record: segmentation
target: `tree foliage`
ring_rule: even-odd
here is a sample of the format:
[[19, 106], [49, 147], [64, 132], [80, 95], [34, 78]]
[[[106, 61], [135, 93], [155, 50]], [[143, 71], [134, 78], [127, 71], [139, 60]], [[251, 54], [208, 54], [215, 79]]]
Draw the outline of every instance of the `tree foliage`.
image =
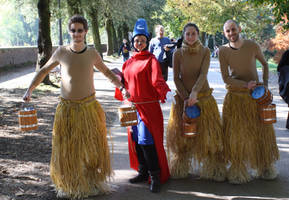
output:
[[281, 22], [285, 29], [289, 29], [288, 13], [289, 11], [289, 0], [248, 0], [246, 1], [250, 4], [254, 4], [256, 6], [264, 5], [268, 6], [269, 5], [272, 9], [272, 11], [275, 17], [275, 23], [277, 24]]
[[[105, 42], [109, 41], [109, 48], [115, 52], [123, 38], [129, 39], [129, 32], [133, 32], [133, 27], [138, 17], [147, 19], [150, 32], [154, 32], [153, 25], [160, 24], [164, 25], [167, 34], [171, 37], [177, 38], [180, 37], [183, 26], [188, 22], [193, 22], [197, 24], [202, 32], [203, 38], [214, 38], [214, 45], [216, 40], [223, 41], [222, 30], [223, 23], [228, 19], [233, 19], [239, 22], [242, 28], [244, 36], [248, 38], [253, 39], [260, 43], [274, 36], [272, 12], [276, 7], [272, 8], [272, 4], [267, 3], [266, 5], [257, 7], [245, 0], [116, 0], [60, 0], [61, 5], [59, 9], [58, 0], [50, 0], [51, 28], [51, 35], [53, 44], [58, 44], [58, 18], [62, 18], [63, 39], [65, 44], [70, 43], [68, 34], [67, 23], [70, 16], [77, 13], [83, 14], [89, 20], [90, 30], [87, 36], [87, 43], [94, 43], [95, 47], [101, 52], [101, 44], [105, 34]], [[0, 26], [6, 25], [5, 30], [0, 33], [0, 46], [4, 40], [9, 42], [8, 36], [12, 42], [22, 40], [25, 44], [35, 44], [37, 33], [37, 11], [36, 6], [37, 0], [12, 0], [8, 2], [20, 11], [15, 13], [20, 14], [14, 19], [10, 17], [13, 9], [5, 9], [11, 12], [5, 16], [1, 15]], [[0, 3], [4, 4], [9, 1], [0, 0]], [[264, 3], [267, 0], [258, 1]], [[17, 37], [22, 39], [14, 39]]]
[[23, 14], [28, 10], [23, 8], [21, 9], [10, 2], [4, 2], [0, 7], [1, 16], [0, 17], [0, 25], [2, 31], [0, 33], [0, 46], [19, 46], [36, 45], [37, 41], [37, 34], [36, 34], [38, 27], [38, 20], [30, 11], [30, 15]]
[[269, 41], [269, 46], [268, 44], [269, 50], [276, 52], [275, 57], [274, 55], [274, 60], [276, 63], [280, 63], [279, 62], [283, 53], [288, 49], [289, 49], [289, 30], [285, 30], [281, 25], [277, 25], [276, 30], [276, 34], [275, 38], [274, 38]]

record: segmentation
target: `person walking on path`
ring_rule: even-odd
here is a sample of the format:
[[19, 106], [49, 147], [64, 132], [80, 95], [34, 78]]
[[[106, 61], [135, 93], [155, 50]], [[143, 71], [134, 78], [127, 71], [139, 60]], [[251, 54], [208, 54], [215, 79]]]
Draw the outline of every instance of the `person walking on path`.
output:
[[93, 68], [94, 66], [108, 78], [115, 86], [119, 88], [123, 86], [119, 80], [104, 64], [100, 56], [95, 48], [86, 46], [85, 39], [88, 29], [87, 21], [84, 17], [77, 15], [70, 18], [68, 28], [72, 40], [69, 46], [59, 46], [50, 59], [35, 76], [23, 97], [23, 101], [30, 101], [32, 92], [41, 82], [48, 73], [55, 67], [60, 64], [61, 66], [61, 94], [60, 101], [56, 109], [53, 129], [52, 146], [52, 152], [50, 164], [50, 175], [56, 189], [58, 197], [75, 198], [81, 198], [93, 195], [107, 193], [111, 190], [107, 183], [107, 179], [112, 175], [109, 150], [106, 135], [107, 134], [106, 125], [105, 114], [101, 106], [95, 98], [95, 93], [93, 75], [94, 73]]
[[[279, 94], [288, 105], [289, 107], [289, 84], [288, 86], [289, 80], [289, 50], [288, 50], [284, 52], [281, 58], [277, 68], [279, 79], [278, 78], [279, 88]], [[286, 128], [289, 129], [289, 111], [288, 114], [286, 124]]]
[[[167, 130], [167, 143], [171, 176], [175, 178], [182, 178], [187, 176], [191, 167], [192, 159], [198, 164], [201, 170], [201, 178], [219, 181], [224, 181], [226, 177], [226, 169], [222, 153], [223, 147], [223, 141], [221, 120], [216, 101], [212, 95], [213, 89], [210, 88], [207, 78], [208, 69], [210, 64], [210, 50], [202, 45], [199, 39], [199, 29], [194, 23], [189, 23], [184, 26], [182, 37], [183, 39], [182, 46], [176, 50], [173, 56], [173, 64], [174, 80], [177, 90], [175, 98], [175, 103], [173, 103], [171, 108]], [[197, 123], [197, 134], [192, 137], [185, 137], [183, 134], [184, 130], [183, 125], [183, 116], [185, 108], [194, 105], [199, 105], [201, 112], [200, 118]]]
[[151, 40], [149, 46], [149, 51], [156, 56], [156, 57], [160, 64], [163, 77], [166, 82], [168, 79], [168, 63], [164, 60], [165, 52], [167, 51], [171, 51], [171, 50], [167, 45], [167, 44], [171, 44], [171, 42], [169, 38], [164, 36], [164, 29], [162, 25], [157, 25], [155, 28], [156, 37]]
[[162, 76], [159, 63], [153, 54], [148, 51], [149, 37], [146, 21], [143, 19], [138, 19], [134, 27], [133, 36], [132, 40], [135, 51], [132, 57], [123, 64], [122, 70], [125, 86], [130, 96], [128, 100], [134, 104], [137, 110], [138, 122], [137, 126], [132, 126], [132, 129], [128, 128], [129, 153], [130, 157], [130, 167], [138, 171], [138, 175], [136, 177], [129, 179], [129, 183], [136, 183], [148, 181], [150, 175], [150, 192], [160, 192], [161, 183], [165, 183], [169, 177], [169, 170], [166, 155], [163, 144], [163, 135], [164, 131], [163, 124], [163, 116], [159, 101], [159, 100], [164, 103], [166, 99], [166, 94], [170, 90]]
[[242, 184], [250, 181], [251, 177], [247, 170], [250, 167], [257, 170], [257, 177], [269, 180], [277, 178], [277, 173], [274, 164], [279, 158], [278, 148], [276, 142], [275, 132], [272, 124], [267, 125], [261, 122], [259, 118], [256, 101], [250, 95], [250, 90], [256, 86], [259, 81], [256, 66], [256, 58], [260, 61], [263, 66], [263, 85], [268, 88], [268, 65], [264, 57], [258, 44], [250, 40], [243, 39], [240, 35], [241, 28], [235, 20], [229, 20], [224, 23], [223, 30], [225, 36], [230, 42], [220, 47], [219, 54], [219, 59], [222, 76], [227, 88], [227, 92], [223, 106], [223, 123], [225, 138], [225, 156], [231, 165], [228, 172], [228, 179], [231, 184]]
[[123, 42], [119, 49], [118, 54], [119, 57], [121, 53], [122, 55], [123, 59], [123, 63], [124, 62], [129, 59], [130, 54], [129, 53], [129, 52], [131, 49], [129, 44], [127, 40], [125, 39], [123, 39]]

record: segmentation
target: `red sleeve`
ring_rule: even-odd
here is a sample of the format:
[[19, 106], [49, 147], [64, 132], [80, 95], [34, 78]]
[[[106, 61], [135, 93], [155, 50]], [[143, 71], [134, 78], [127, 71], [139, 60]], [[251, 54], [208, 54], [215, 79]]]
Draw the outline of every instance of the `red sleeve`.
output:
[[[118, 101], [123, 101], [124, 99], [123, 95], [122, 94], [122, 93], [119, 88], [116, 87], [115, 90], [115, 94], [114, 95], [115, 99], [120, 100]], [[127, 91], [128, 89], [128, 85], [123, 76], [124, 81], [124, 85], [126, 89]], [[123, 72], [126, 65], [126, 62], [125, 62], [122, 67], [122, 72]]]
[[151, 77], [152, 75], [152, 84], [158, 93], [160, 98], [161, 102], [164, 103], [166, 99], [166, 95], [168, 91], [172, 91], [170, 89], [163, 78], [161, 71], [161, 67], [159, 63], [156, 58], [153, 57], [152, 60], [151, 64], [152, 72]]
[[124, 99], [123, 95], [122, 94], [122, 93], [119, 88], [116, 87], [115, 90], [115, 96], [114, 94], [115, 99], [120, 100], [118, 101], [123, 101]]

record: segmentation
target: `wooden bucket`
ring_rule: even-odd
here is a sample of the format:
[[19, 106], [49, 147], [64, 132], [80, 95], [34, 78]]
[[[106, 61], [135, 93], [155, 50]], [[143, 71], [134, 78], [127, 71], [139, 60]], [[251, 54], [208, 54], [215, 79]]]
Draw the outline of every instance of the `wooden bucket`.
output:
[[186, 137], [192, 137], [196, 135], [197, 133], [197, 122], [198, 118], [188, 118], [184, 112], [183, 119], [183, 135]]
[[37, 112], [33, 107], [27, 107], [29, 108], [24, 107], [18, 112], [19, 124], [20, 130], [23, 131], [37, 130], [38, 129]]
[[135, 106], [123, 106], [118, 108], [119, 115], [120, 125], [124, 127], [129, 126], [133, 126], [138, 124], [137, 115]]
[[260, 105], [267, 105], [271, 104], [273, 100], [273, 96], [269, 89], [261, 85], [258, 85], [252, 89], [251, 94], [252, 98], [256, 100], [256, 102]]
[[258, 107], [260, 119], [264, 124], [271, 124], [276, 123], [276, 105], [274, 104], [270, 104], [268, 105], [259, 105]]
[[[198, 106], [196, 105], [195, 105], [189, 108], [188, 106], [183, 113], [183, 135], [186, 137], [191, 137], [196, 136], [197, 132], [197, 124], [200, 114], [200, 110]], [[191, 114], [191, 117], [188, 116], [188, 113]]]

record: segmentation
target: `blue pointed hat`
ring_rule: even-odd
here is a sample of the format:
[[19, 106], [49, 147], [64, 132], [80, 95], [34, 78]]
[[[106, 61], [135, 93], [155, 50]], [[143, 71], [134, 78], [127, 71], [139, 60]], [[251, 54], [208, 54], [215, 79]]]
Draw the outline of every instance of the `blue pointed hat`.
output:
[[134, 27], [133, 34], [133, 38], [138, 35], [143, 35], [147, 37], [148, 40], [149, 38], [149, 36], [147, 24], [145, 19], [139, 18], [136, 22], [136, 23]]

